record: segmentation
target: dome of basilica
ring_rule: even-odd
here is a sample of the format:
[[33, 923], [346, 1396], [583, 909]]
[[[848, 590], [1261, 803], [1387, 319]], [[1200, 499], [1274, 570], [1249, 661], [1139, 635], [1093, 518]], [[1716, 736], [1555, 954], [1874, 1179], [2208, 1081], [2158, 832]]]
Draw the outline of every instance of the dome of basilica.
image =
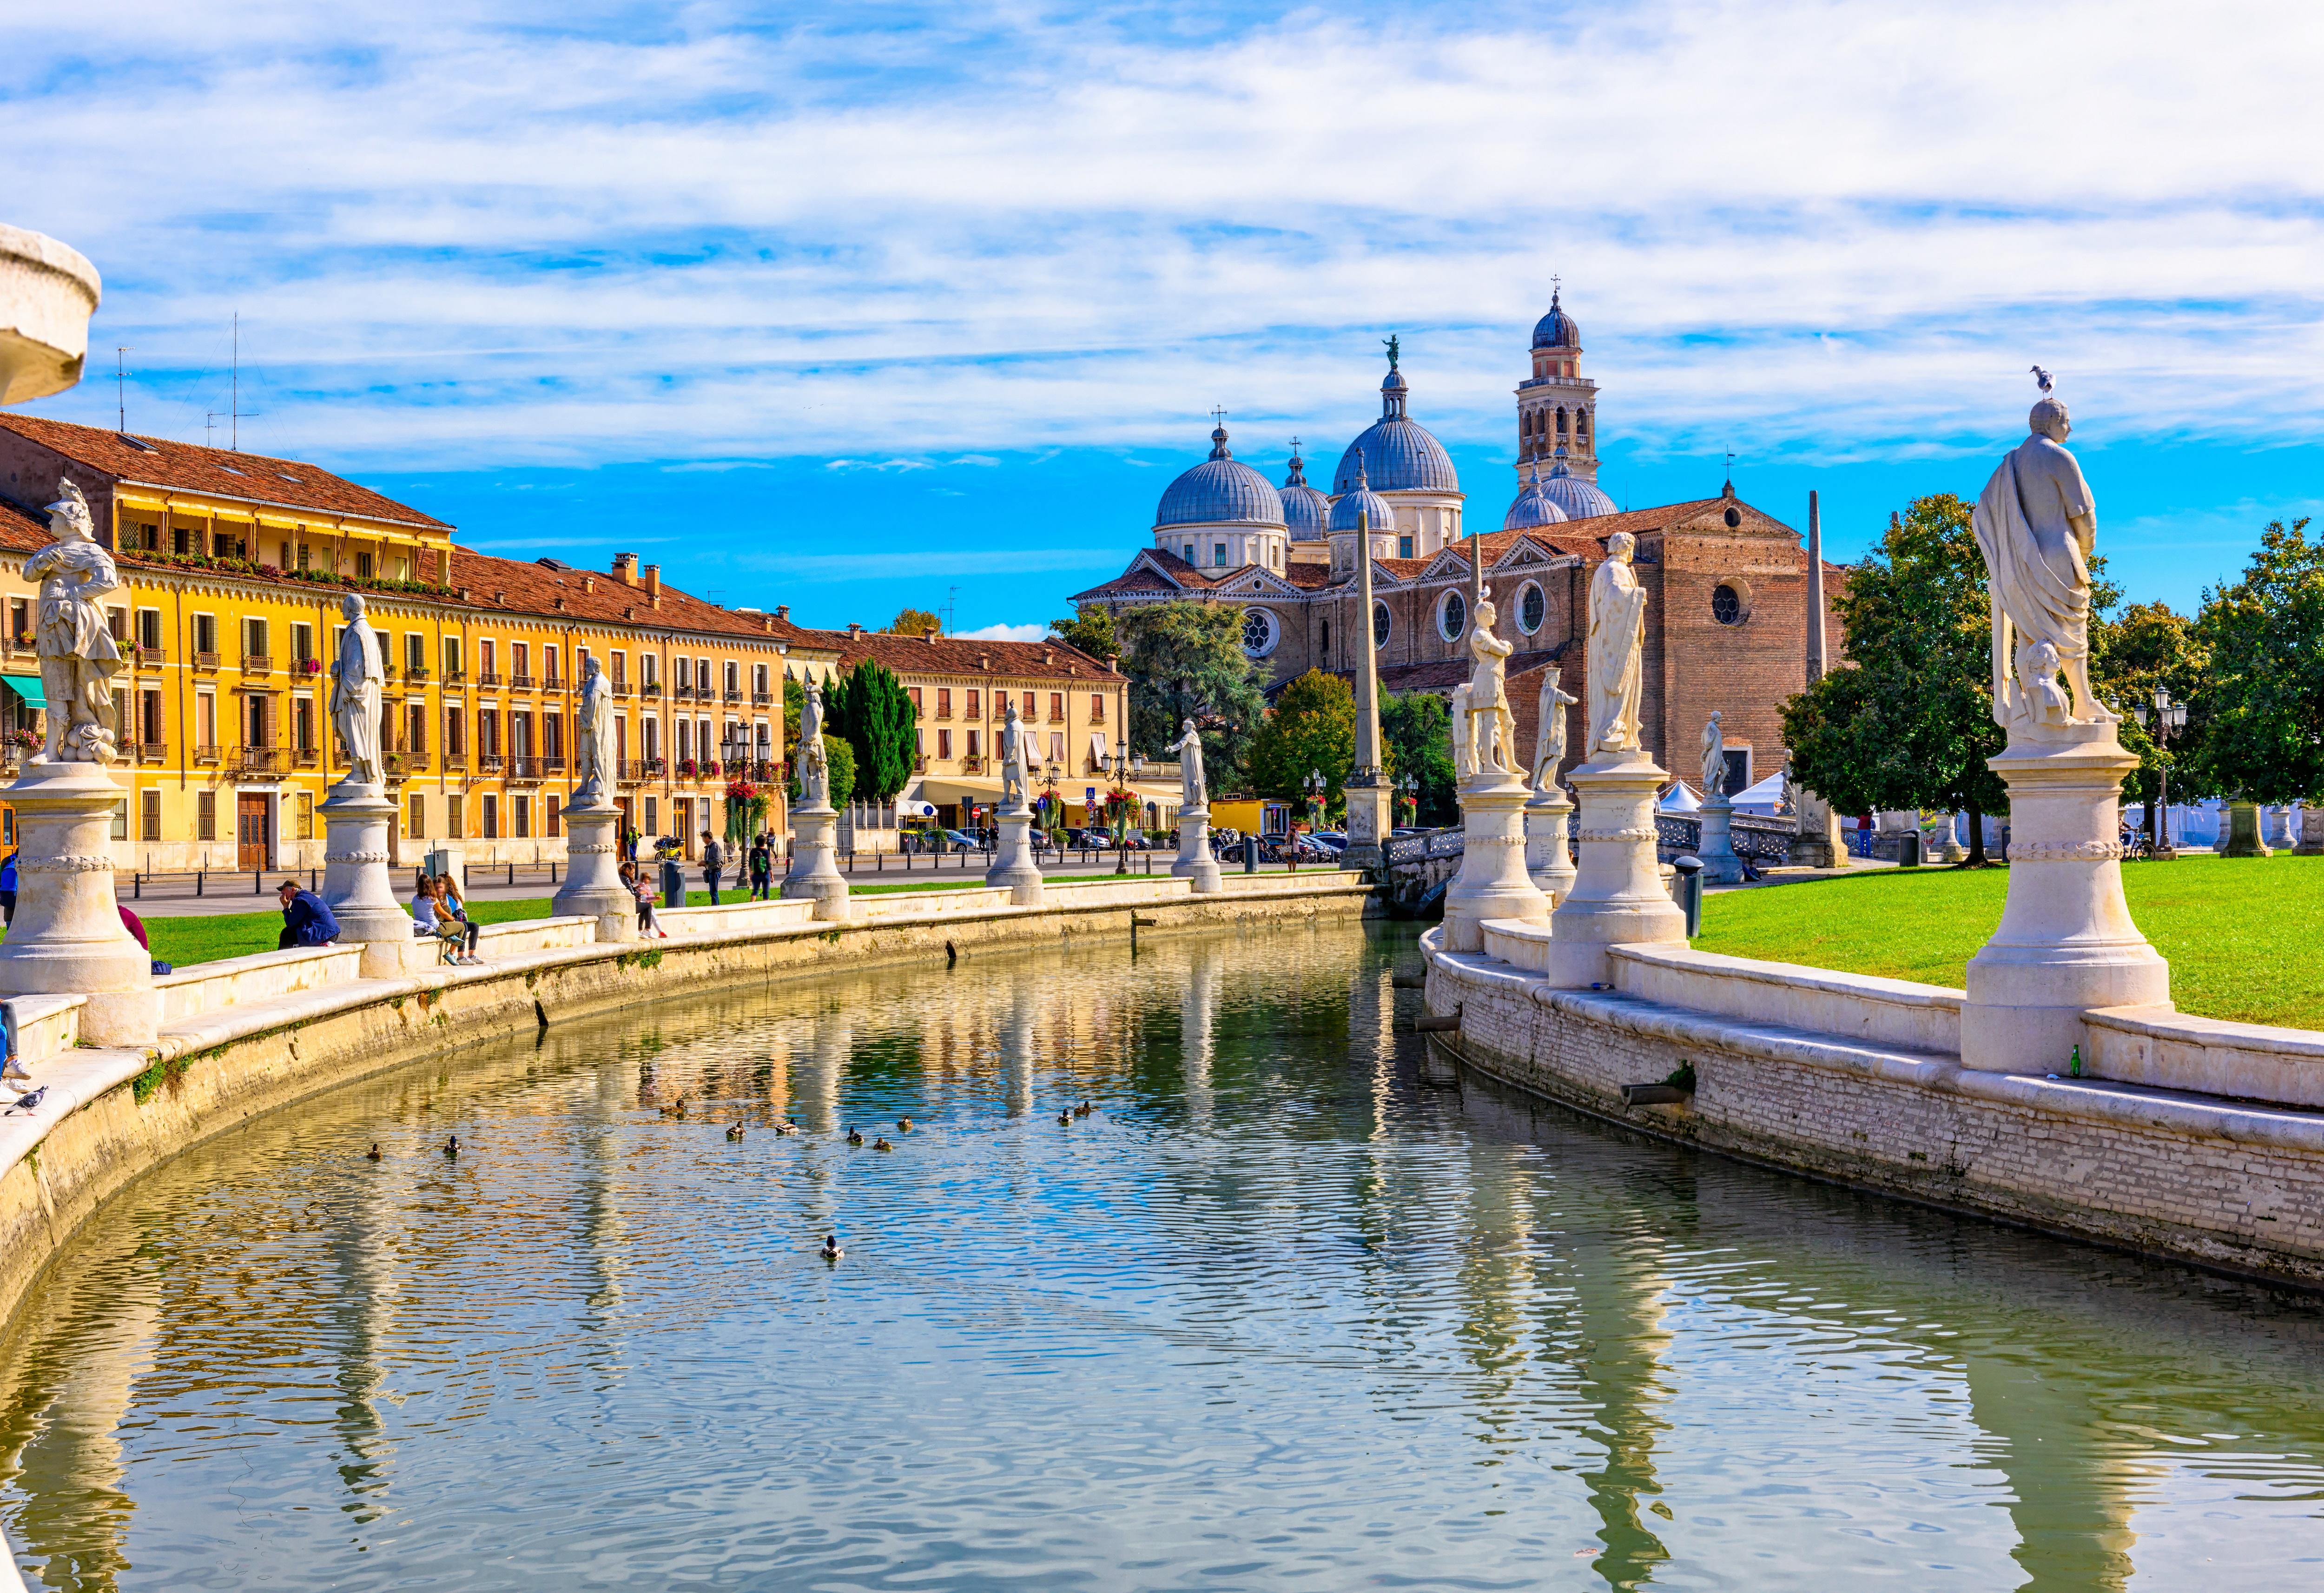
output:
[[1228, 434], [1222, 424], [1212, 435], [1214, 447], [1208, 459], [1181, 474], [1165, 490], [1157, 510], [1156, 529], [1173, 526], [1223, 523], [1284, 527], [1286, 505], [1276, 491], [1257, 471], [1234, 460], [1227, 445]]
[[1526, 483], [1507, 512], [1502, 527], [1504, 530], [1525, 529], [1566, 521], [1569, 517], [1560, 505], [1549, 496], [1536, 466], [1532, 472]]
[[1407, 383], [1393, 367], [1382, 385], [1383, 418], [1360, 435], [1348, 447], [1335, 471], [1333, 494], [1345, 494], [1356, 487], [1360, 475], [1367, 479], [1373, 493], [1417, 490], [1458, 493], [1458, 479], [1448, 453], [1433, 435], [1406, 415]]
[[1536, 325], [1531, 345], [1536, 349], [1557, 349], [1579, 351], [1581, 346], [1577, 324], [1562, 308], [1559, 301], [1561, 290], [1554, 290], [1552, 309]]
[[1331, 503], [1324, 494], [1308, 483], [1304, 474], [1304, 461], [1298, 452], [1296, 437], [1288, 474], [1279, 492], [1283, 519], [1294, 541], [1320, 540], [1325, 534], [1331, 513]]
[[1389, 502], [1370, 489], [1359, 459], [1356, 483], [1333, 502], [1329, 525], [1333, 533], [1379, 532], [1392, 531], [1396, 525], [1394, 509]]
[[1611, 497], [1593, 484], [1571, 475], [1566, 463], [1565, 449], [1559, 447], [1549, 479], [1541, 484], [1541, 489], [1572, 520], [1617, 513], [1618, 508]]

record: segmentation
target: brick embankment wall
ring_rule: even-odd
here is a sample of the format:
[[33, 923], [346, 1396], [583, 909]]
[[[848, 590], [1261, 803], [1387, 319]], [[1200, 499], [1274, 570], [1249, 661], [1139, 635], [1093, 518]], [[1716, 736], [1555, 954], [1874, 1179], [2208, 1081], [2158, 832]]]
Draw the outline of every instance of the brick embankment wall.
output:
[[[1460, 1013], [1459, 1029], [1441, 1041], [1461, 1063], [1500, 1081], [1655, 1135], [1801, 1174], [2216, 1268], [2324, 1289], [2324, 1115], [2115, 1082], [1968, 1072], [1949, 1054], [1915, 1052], [1666, 1005], [1614, 990], [1557, 990], [1505, 962], [1443, 953], [1431, 936], [1427, 1003], [1433, 1014]], [[1684, 1103], [1625, 1108], [1622, 1087], [1661, 1081], [1691, 1067], [1695, 1093]]]
[[[5, 1320], [83, 1221], [139, 1176], [204, 1140], [330, 1087], [404, 1064], [586, 1016], [754, 981], [809, 976], [833, 963], [929, 962], [1040, 947], [1127, 940], [1133, 909], [1095, 901], [1062, 909], [967, 909], [955, 916], [532, 951], [477, 969], [438, 968], [401, 979], [349, 981], [211, 1010], [164, 1029], [161, 1045], [143, 1052], [77, 1049], [35, 1064], [36, 1079], [51, 1091], [38, 1117], [0, 1119], [0, 1320]], [[1141, 936], [1353, 921], [1379, 909], [1370, 887], [1315, 879], [1240, 885], [1232, 894], [1136, 903]]]

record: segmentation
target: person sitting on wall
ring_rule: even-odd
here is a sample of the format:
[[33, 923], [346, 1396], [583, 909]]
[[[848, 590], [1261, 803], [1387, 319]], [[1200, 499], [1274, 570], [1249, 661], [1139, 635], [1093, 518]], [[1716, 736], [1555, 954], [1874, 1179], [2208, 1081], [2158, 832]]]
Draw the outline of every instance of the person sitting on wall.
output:
[[439, 933], [449, 938], [465, 936], [465, 953], [456, 960], [466, 965], [481, 965], [483, 960], [477, 954], [481, 926], [469, 918], [456, 884], [448, 874], [438, 874], [429, 880], [429, 888]]
[[660, 929], [655, 916], [652, 888], [649, 877], [632, 864], [623, 864], [619, 871], [623, 885], [634, 897], [637, 907], [638, 927], [641, 938], [667, 938], [666, 933]]
[[314, 892], [300, 888], [293, 880], [285, 880], [277, 888], [285, 925], [278, 941], [278, 949], [326, 946], [335, 944], [341, 929], [328, 906]]

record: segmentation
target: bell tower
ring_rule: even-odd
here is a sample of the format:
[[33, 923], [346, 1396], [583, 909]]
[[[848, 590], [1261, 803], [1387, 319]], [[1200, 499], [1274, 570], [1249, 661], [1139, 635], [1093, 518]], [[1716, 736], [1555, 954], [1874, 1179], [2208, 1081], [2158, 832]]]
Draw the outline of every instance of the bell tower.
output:
[[1560, 449], [1563, 449], [1571, 475], [1594, 483], [1598, 475], [1596, 384], [1581, 374], [1581, 346], [1578, 326], [1562, 308], [1562, 284], [1554, 278], [1553, 305], [1536, 326], [1531, 341], [1531, 375], [1517, 387], [1518, 435], [1516, 464], [1521, 487], [1529, 463], [1545, 469]]

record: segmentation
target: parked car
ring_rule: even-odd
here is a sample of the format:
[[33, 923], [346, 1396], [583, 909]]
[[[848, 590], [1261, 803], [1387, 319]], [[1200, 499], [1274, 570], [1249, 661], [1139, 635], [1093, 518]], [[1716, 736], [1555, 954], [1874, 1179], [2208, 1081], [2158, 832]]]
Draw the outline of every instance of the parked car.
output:
[[982, 849], [982, 843], [979, 838], [956, 830], [945, 830], [938, 832], [954, 851], [979, 851]]

